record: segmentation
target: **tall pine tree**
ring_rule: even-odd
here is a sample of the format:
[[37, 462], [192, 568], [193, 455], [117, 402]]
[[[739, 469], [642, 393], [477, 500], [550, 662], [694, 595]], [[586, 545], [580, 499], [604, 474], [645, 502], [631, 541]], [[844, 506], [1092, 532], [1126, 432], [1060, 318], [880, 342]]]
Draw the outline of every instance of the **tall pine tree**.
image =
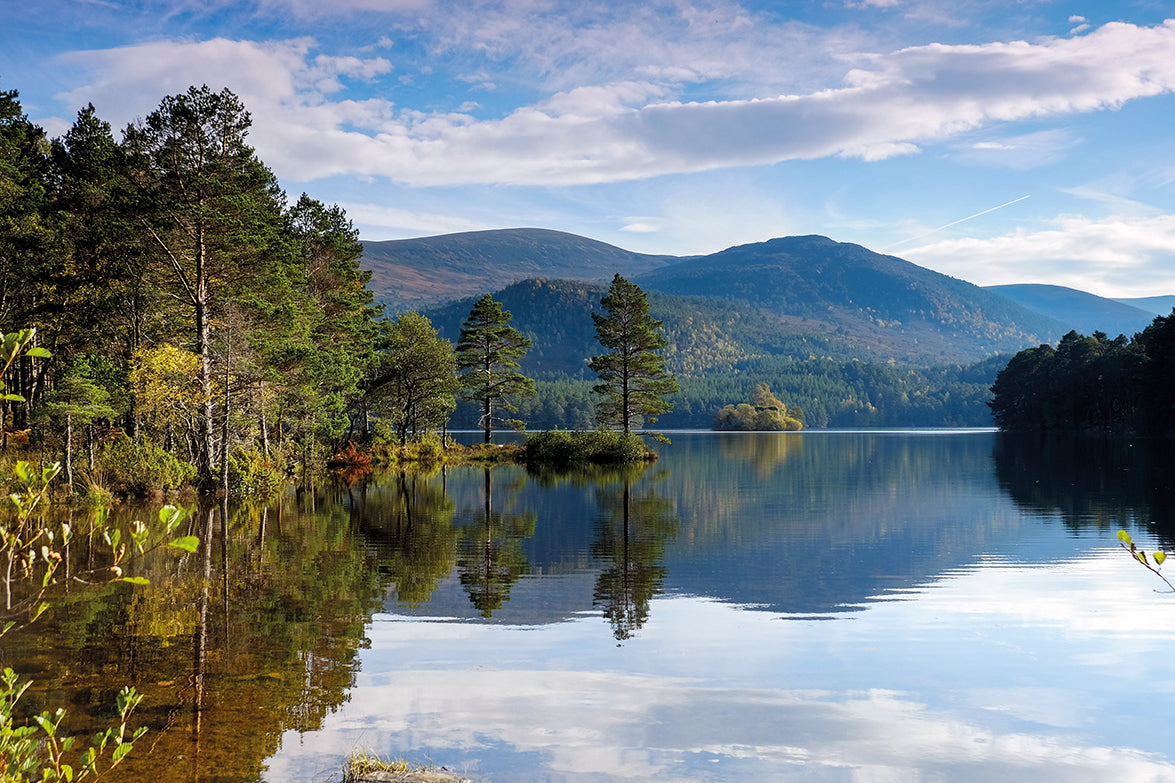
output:
[[155, 261], [170, 280], [171, 294], [193, 308], [192, 339], [194, 351], [201, 359], [200, 379], [203, 393], [199, 439], [199, 464], [202, 480], [210, 481], [216, 464], [217, 444], [214, 429], [216, 401], [213, 396], [214, 352], [213, 323], [252, 281], [273, 279], [269, 266], [280, 256], [274, 247], [282, 225], [281, 194], [274, 177], [245, 142], [252, 119], [238, 98], [227, 89], [217, 93], [205, 86], [163, 99], [159, 108], [140, 123], [127, 128], [124, 144], [145, 205], [141, 225], [156, 252]]
[[457, 363], [463, 398], [481, 402], [483, 414], [479, 422], [484, 431], [484, 443], [490, 443], [493, 421], [494, 403], [499, 402], [513, 411], [508, 399], [511, 395], [530, 396], [535, 393], [534, 381], [516, 371], [520, 366], [519, 360], [529, 349], [531, 341], [509, 325], [512, 315], [488, 293], [476, 302], [461, 330], [457, 346]]
[[667, 346], [667, 341], [660, 331], [663, 322], [651, 319], [646, 295], [640, 287], [615, 274], [607, 295], [600, 300], [607, 314], [592, 313], [597, 339], [609, 352], [592, 358], [589, 365], [602, 381], [592, 389], [606, 398], [597, 407], [597, 419], [606, 425], [621, 426], [626, 434], [638, 419], [643, 417], [645, 423], [653, 423], [658, 416], [671, 410], [673, 405], [663, 398], [680, 390], [676, 379], [666, 371], [663, 358], [655, 352]]

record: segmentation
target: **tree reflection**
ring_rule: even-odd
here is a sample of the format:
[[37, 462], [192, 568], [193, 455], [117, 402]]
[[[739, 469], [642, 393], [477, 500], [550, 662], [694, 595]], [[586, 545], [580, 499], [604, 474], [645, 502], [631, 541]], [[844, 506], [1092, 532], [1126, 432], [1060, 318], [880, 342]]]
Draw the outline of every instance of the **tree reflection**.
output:
[[749, 436], [738, 433], [725, 433], [720, 436], [721, 455], [725, 459], [736, 459], [754, 466], [756, 474], [760, 479], [768, 479], [792, 456], [799, 455], [803, 448], [803, 435], [799, 433], [755, 433]]
[[661, 591], [667, 570], [663, 562], [666, 543], [675, 537], [679, 526], [672, 504], [649, 487], [638, 493], [633, 492], [633, 475], [622, 476], [620, 487], [602, 487], [596, 492], [600, 516], [597, 522], [593, 556], [610, 564], [598, 576], [593, 596], [595, 606], [599, 607], [612, 627], [614, 636], [619, 642], [630, 638], [647, 622], [650, 600]]
[[492, 511], [492, 493], [491, 470], [487, 467], [484, 472], [483, 507], [474, 524], [460, 528], [458, 548], [457, 565], [460, 581], [471, 602], [483, 617], [488, 618], [508, 600], [511, 588], [520, 577], [530, 572], [530, 565], [523, 549], [523, 542], [534, 534], [536, 519], [535, 513], [509, 514]]
[[[326, 715], [344, 702], [353, 681], [358, 651], [365, 641], [365, 624], [382, 601], [383, 585], [363, 537], [355, 535], [346, 512], [331, 504], [309, 514], [289, 507], [288, 496], [276, 504], [231, 506], [225, 501], [191, 511], [187, 533], [201, 536], [199, 551], [180, 559], [161, 556], [140, 561], [131, 575], [148, 577], [152, 584], [146, 587], [115, 584], [62, 596], [37, 632], [6, 638], [5, 654], [35, 681], [26, 708], [38, 711], [67, 693], [69, 733], [87, 735], [109, 722], [103, 711], [123, 685], [131, 685], [147, 696], [134, 721], [150, 730], [125, 761], [105, 778], [110, 781], [156, 779], [191, 781], [206, 779], [262, 779], [265, 759], [278, 750], [283, 732], [315, 730]], [[80, 535], [70, 553], [82, 562], [88, 555]]]
[[1175, 544], [1175, 453], [1170, 444], [1158, 439], [1133, 438], [1103, 433], [1001, 433], [993, 450], [999, 484], [1021, 508], [1045, 514], [1060, 514], [1066, 525], [1074, 528], [1091, 527], [1107, 530], [1142, 524], [1159, 536], [1166, 547]]
[[450, 575], [456, 562], [457, 531], [454, 525], [455, 505], [445, 489], [444, 480], [402, 472], [376, 485], [364, 484], [361, 495], [349, 501], [353, 517], [376, 551], [379, 571], [394, 586], [397, 600], [409, 606], [417, 606], [428, 602], [440, 581]]

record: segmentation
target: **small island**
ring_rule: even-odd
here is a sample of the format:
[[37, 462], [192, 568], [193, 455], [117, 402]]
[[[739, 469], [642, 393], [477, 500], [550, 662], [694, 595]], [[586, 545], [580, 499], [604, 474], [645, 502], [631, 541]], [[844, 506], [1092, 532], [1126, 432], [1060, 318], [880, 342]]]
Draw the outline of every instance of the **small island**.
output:
[[749, 403], [729, 404], [718, 411], [712, 425], [712, 430], [727, 431], [797, 431], [803, 429], [803, 412], [798, 406], [789, 408], [771, 392], [768, 383], [759, 383], [752, 390]]

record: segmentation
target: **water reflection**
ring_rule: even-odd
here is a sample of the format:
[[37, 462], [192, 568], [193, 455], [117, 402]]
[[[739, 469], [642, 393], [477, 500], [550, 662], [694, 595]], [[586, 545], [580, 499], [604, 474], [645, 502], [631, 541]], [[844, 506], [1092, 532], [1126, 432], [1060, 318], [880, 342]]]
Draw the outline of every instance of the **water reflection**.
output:
[[[158, 779], [160, 764], [166, 764], [170, 780], [250, 780], [262, 777], [265, 758], [277, 751], [284, 730], [312, 731], [348, 698], [359, 649], [366, 644], [366, 625], [384, 593], [372, 560], [352, 544], [349, 518], [340, 506], [316, 503], [314, 512], [291, 505], [290, 498], [270, 506], [215, 504], [191, 511], [186, 532], [202, 538], [198, 552], [181, 558], [157, 556], [140, 563], [133, 574], [151, 579], [149, 588], [111, 585], [95, 590], [74, 590], [56, 600], [54, 610], [28, 633], [5, 638], [3, 657], [35, 682], [24, 708], [33, 711], [67, 704], [70, 731], [88, 735], [106, 724], [115, 693], [124, 685], [132, 685], [147, 697], [134, 720], [151, 731], [108, 780]], [[90, 554], [77, 545], [74, 556], [84, 560]]]
[[1092, 526], [1100, 530], [1115, 530], [1133, 525], [1142, 526], [1157, 534], [1167, 548], [1175, 543], [1175, 450], [1170, 443], [1154, 439], [1118, 437], [1102, 433], [1063, 433], [1050, 435], [1006, 433], [999, 436], [995, 450], [997, 475], [1001, 485], [1021, 508], [1036, 514], [1061, 516], [1066, 524], [1075, 529]]
[[[198, 553], [142, 563], [150, 588], [111, 587], [66, 593], [38, 632], [6, 639], [0, 657], [37, 681], [29, 708], [69, 703], [75, 732], [96, 731], [118, 687], [129, 683], [148, 695], [139, 717], [152, 730], [115, 780], [155, 779], [162, 763], [175, 781], [328, 779], [344, 753], [357, 747], [480, 769], [494, 780], [772, 779], [787, 775], [967, 779], [1122, 779], [1173, 775], [1159, 727], [1175, 722], [1170, 700], [1145, 695], [1175, 691], [1165, 651], [1174, 637], [1157, 622], [1150, 577], [1112, 547], [1117, 522], [1157, 520], [1169, 506], [1163, 464], [1126, 446], [1014, 445], [990, 433], [933, 435], [836, 433], [675, 435], [659, 462], [640, 470], [533, 476], [514, 466], [373, 475], [289, 494], [268, 505], [217, 503], [191, 510], [188, 532], [202, 537]], [[80, 569], [90, 555], [78, 539], [72, 567]]]
[[601, 487], [597, 492], [597, 506], [599, 510], [593, 554], [606, 564], [597, 579], [593, 597], [595, 606], [600, 607], [613, 629], [613, 635], [619, 642], [628, 639], [648, 620], [649, 601], [661, 591], [667, 570], [664, 564], [665, 545], [677, 534], [678, 524], [671, 504], [648, 486], [634, 496], [631, 476], [624, 476], [619, 487]]
[[465, 525], [460, 529], [458, 540], [457, 569], [460, 581], [468, 594], [470, 601], [484, 618], [488, 618], [508, 600], [511, 588], [520, 577], [531, 572], [522, 542], [534, 535], [536, 518], [535, 513], [509, 514], [493, 511], [491, 470], [487, 467], [484, 471], [484, 507], [472, 524]]

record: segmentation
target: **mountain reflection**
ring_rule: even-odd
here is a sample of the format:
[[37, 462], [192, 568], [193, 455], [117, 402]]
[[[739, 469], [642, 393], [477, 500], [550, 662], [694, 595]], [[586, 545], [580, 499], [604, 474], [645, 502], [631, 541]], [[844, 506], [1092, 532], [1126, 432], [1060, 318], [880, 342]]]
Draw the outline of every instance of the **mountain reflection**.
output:
[[[55, 598], [54, 611], [30, 630], [6, 638], [1, 657], [35, 682], [23, 709], [38, 712], [68, 699], [72, 733], [94, 734], [121, 685], [133, 685], [148, 697], [135, 722], [152, 730], [109, 780], [154, 779], [162, 762], [174, 781], [209, 779], [211, 770], [232, 769], [232, 779], [260, 780], [284, 733], [316, 731], [349, 697], [372, 620], [422, 616], [462, 620], [462, 633], [492, 626], [536, 627], [588, 621], [591, 635], [611, 651], [615, 641], [637, 649], [679, 598], [763, 618], [827, 616], [915, 592], [987, 557], [1033, 545], [1035, 529], [1146, 524], [1172, 540], [1166, 521], [1174, 509], [1169, 455], [1145, 443], [1099, 438], [1018, 439], [993, 433], [885, 434], [827, 432], [771, 435], [677, 434], [656, 463], [632, 470], [529, 474], [522, 467], [453, 468], [428, 475], [394, 471], [286, 494], [271, 504], [217, 503], [192, 508], [183, 533], [201, 536], [200, 550], [190, 556], [149, 558], [128, 575], [150, 578], [149, 588], [113, 585], [94, 590], [73, 589]], [[80, 534], [68, 552], [75, 569], [91, 557]], [[121, 509], [115, 519], [148, 518], [155, 509]], [[1065, 537], [1051, 536], [1047, 557], [1064, 556]]]

